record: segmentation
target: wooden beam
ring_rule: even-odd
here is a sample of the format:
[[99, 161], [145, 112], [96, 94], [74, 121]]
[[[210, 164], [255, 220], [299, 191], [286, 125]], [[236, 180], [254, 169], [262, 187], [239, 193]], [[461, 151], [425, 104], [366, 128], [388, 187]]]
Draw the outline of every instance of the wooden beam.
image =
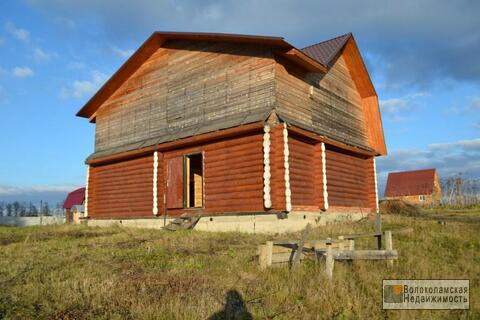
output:
[[293, 48], [283, 54], [284, 57], [290, 60], [299, 65], [305, 69], [312, 72], [326, 73], [328, 68], [317, 61], [311, 58], [304, 53], [299, 50], [295, 48]]
[[294, 253], [290, 267], [291, 269], [295, 267], [298, 263], [300, 260], [301, 255], [303, 254], [303, 250], [306, 239], [307, 238], [309, 234], [311, 229], [311, 225], [307, 224], [306, 228], [303, 230], [301, 239], [300, 240], [297, 245], [296, 249]]
[[[346, 250], [340, 251], [332, 250], [331, 252], [333, 259], [338, 260], [381, 260], [398, 259], [398, 252], [395, 250]], [[319, 251], [320, 255], [328, 256], [328, 249]]]

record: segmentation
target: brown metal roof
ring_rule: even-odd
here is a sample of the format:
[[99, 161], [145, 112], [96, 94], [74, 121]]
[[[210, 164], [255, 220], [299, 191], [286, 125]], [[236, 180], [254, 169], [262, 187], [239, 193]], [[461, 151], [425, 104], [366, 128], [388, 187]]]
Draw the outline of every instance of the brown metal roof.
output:
[[352, 36], [351, 32], [338, 37], [315, 44], [301, 49], [302, 52], [326, 66], [329, 66], [333, 62], [335, 58], [345, 45]]
[[413, 195], [428, 195], [433, 193], [434, 187], [436, 169], [427, 169], [421, 170], [399, 172], [389, 173], [385, 193], [385, 197], [393, 197]]

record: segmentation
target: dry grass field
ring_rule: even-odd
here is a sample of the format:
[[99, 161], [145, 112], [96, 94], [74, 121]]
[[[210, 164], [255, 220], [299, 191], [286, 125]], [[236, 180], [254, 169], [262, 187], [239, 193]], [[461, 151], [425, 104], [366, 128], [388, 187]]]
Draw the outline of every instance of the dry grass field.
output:
[[[293, 272], [283, 267], [262, 271], [257, 267], [256, 246], [269, 239], [298, 238], [299, 234], [270, 236], [233, 233], [168, 232], [117, 227], [105, 228], [90, 228], [82, 226], [58, 226], [22, 228], [0, 227], [0, 319], [222, 319], [230, 310], [235, 310], [240, 318], [251, 319], [480, 319], [480, 210], [467, 212], [450, 212], [443, 214], [435, 211], [425, 212], [416, 217], [395, 215], [384, 215], [383, 230], [413, 227], [414, 233], [393, 236], [394, 248], [398, 249], [400, 258], [390, 269], [384, 261], [357, 261], [350, 263], [336, 262], [333, 281], [327, 280], [322, 264], [305, 261]], [[451, 278], [469, 278], [471, 287], [470, 311], [386, 311], [381, 308], [382, 279]], [[334, 237], [338, 235], [373, 231], [373, 222], [367, 220], [352, 224], [340, 224], [314, 229], [309, 238]], [[358, 245], [366, 248], [374, 246], [373, 239], [368, 239]], [[469, 219], [444, 219], [451, 214]], [[438, 223], [439, 218], [447, 223]]]

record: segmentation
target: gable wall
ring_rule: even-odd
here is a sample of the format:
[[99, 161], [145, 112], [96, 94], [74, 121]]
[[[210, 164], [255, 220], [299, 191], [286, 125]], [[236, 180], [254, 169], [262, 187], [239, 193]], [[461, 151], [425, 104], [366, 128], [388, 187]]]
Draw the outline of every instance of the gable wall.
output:
[[341, 55], [326, 75], [316, 73], [302, 73], [286, 63], [277, 63], [276, 72], [277, 85], [276, 89], [278, 114], [289, 122], [305, 129], [319, 133], [340, 142], [359, 147], [368, 148], [370, 145], [366, 129], [366, 124], [362, 104], [362, 100], [351, 77], [343, 57]]
[[229, 43], [173, 40], [166, 43], [151, 56], [99, 109], [96, 116], [96, 152], [145, 141], [143, 145], [133, 146], [132, 149], [161, 142], [158, 137], [174, 139], [261, 120], [274, 103], [274, 62], [268, 47]]

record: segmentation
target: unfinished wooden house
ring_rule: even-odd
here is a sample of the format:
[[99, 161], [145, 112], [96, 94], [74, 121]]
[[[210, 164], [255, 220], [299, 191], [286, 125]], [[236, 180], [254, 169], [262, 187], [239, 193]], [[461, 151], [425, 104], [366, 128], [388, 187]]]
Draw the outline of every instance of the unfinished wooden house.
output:
[[391, 200], [393, 199], [405, 201], [413, 204], [425, 206], [440, 204], [442, 197], [442, 191], [436, 169], [423, 169], [425, 170], [420, 170], [397, 172], [391, 172], [388, 176], [384, 195], [386, 199]]
[[387, 154], [377, 96], [352, 34], [348, 34], [301, 49], [296, 48], [280, 37], [195, 33], [155, 32], [124, 64], [85, 105], [77, 114], [96, 124], [95, 151], [87, 158], [86, 209], [90, 225], [118, 222], [148, 226], [161, 226], [180, 214], [201, 215], [197, 228], [212, 230], [275, 231], [300, 229], [308, 222], [321, 223], [340, 214], [347, 214], [350, 218], [374, 212], [377, 208], [375, 157]]

